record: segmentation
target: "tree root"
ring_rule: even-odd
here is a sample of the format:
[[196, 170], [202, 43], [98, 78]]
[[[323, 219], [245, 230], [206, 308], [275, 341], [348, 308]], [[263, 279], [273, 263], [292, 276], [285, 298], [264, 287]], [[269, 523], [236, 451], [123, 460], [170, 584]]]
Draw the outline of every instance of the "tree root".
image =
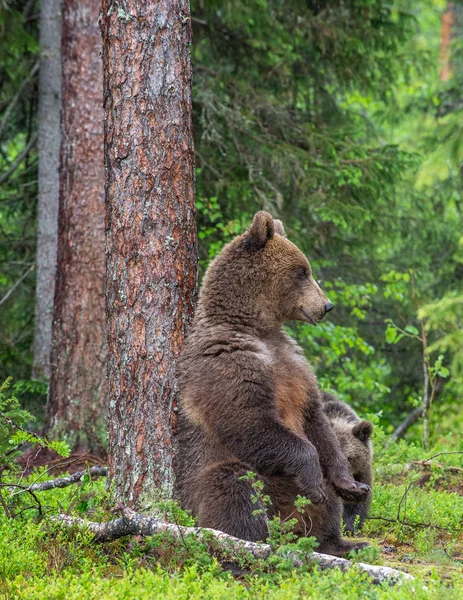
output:
[[[136, 535], [149, 536], [161, 533], [167, 532], [177, 539], [182, 539], [186, 536], [192, 534], [207, 544], [212, 536], [222, 549], [237, 553], [243, 551], [258, 559], [266, 559], [274, 552], [269, 544], [245, 541], [216, 530], [205, 528], [180, 526], [162, 521], [153, 517], [140, 515], [119, 503], [118, 508], [122, 513], [123, 517], [107, 522], [100, 523], [86, 521], [80, 518], [60, 514], [52, 519], [70, 528], [75, 527], [84, 528], [93, 533], [95, 542], [108, 542], [129, 535]], [[387, 582], [391, 584], [414, 580], [413, 576], [388, 567], [357, 563], [341, 558], [315, 552], [310, 556], [322, 569], [339, 568], [344, 571], [356, 565], [358, 569], [368, 574], [375, 583]], [[295, 567], [299, 567], [306, 563], [307, 557], [301, 552], [292, 552], [285, 557], [291, 561]]]

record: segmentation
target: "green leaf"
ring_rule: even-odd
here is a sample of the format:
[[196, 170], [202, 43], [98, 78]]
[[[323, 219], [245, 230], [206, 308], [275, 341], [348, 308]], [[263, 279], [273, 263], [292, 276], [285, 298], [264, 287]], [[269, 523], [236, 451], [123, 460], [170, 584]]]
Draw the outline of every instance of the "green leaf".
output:
[[447, 378], [448, 377], [450, 373], [449, 369], [445, 367], [441, 367], [438, 371], [438, 375], [443, 378]]
[[409, 325], [408, 324], [405, 328], [405, 331], [408, 333], [415, 335], [419, 335], [419, 331], [416, 327]]
[[386, 339], [387, 343], [392, 344], [396, 338], [397, 336], [397, 329], [394, 327], [388, 326], [386, 330]]

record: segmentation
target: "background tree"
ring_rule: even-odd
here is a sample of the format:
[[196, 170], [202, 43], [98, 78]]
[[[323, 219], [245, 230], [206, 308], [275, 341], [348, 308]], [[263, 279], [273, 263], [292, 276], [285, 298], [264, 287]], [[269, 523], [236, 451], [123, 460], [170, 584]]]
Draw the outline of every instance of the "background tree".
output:
[[36, 292], [35, 318], [34, 359], [32, 374], [33, 379], [48, 379], [50, 375], [50, 360], [57, 251], [59, 190], [60, 119], [61, 113], [61, 0], [42, 0], [40, 4], [40, 67], [38, 117], [38, 140], [39, 158], [38, 173], [39, 187], [37, 225]]
[[51, 376], [45, 423], [45, 430], [49, 436], [63, 438], [75, 447], [90, 448], [95, 452], [102, 451], [105, 441], [106, 398], [105, 359], [104, 288], [105, 267], [104, 250], [104, 196], [102, 64], [100, 53], [100, 37], [98, 27], [99, 5], [91, 0], [67, 0], [63, 3], [62, 26], [62, 128], [58, 246], [58, 260], [54, 312]]
[[155, 3], [140, 3], [130, 0], [116, 11], [108, 0], [103, 0], [102, 16], [105, 110], [106, 212], [107, 226], [107, 305], [109, 404], [109, 456], [110, 478], [116, 497], [130, 503], [147, 507], [157, 495], [171, 497], [173, 485], [173, 434], [177, 393], [175, 366], [187, 325], [192, 315], [196, 287], [197, 255], [194, 199], [194, 158], [191, 116], [190, 15], [188, 0], [161, 0]]

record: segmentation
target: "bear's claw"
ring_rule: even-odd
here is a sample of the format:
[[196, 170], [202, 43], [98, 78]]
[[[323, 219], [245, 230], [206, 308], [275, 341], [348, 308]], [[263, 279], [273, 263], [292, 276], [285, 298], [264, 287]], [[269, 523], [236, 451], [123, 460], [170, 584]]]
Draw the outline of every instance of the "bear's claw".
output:
[[339, 482], [333, 483], [334, 488], [338, 496], [340, 496], [344, 501], [348, 502], [357, 503], [364, 502], [368, 497], [371, 493], [371, 489], [369, 485], [353, 480], [348, 482]]

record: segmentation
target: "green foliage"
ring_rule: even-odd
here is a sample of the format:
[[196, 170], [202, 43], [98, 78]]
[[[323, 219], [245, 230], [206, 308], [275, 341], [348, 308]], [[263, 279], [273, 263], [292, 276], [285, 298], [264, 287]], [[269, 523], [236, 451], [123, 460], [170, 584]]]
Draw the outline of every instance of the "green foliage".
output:
[[18, 467], [15, 461], [26, 444], [52, 450], [61, 456], [65, 457], [69, 456], [71, 451], [69, 445], [63, 441], [54, 441], [50, 442], [46, 438], [24, 428], [28, 423], [34, 420], [34, 417], [28, 412], [22, 409], [16, 397], [7, 393], [13, 378], [9, 377], [0, 386], [0, 468], [7, 469], [12, 472], [18, 472]]
[[249, 471], [244, 475], [239, 478], [244, 481], [248, 481], [251, 485], [252, 489], [251, 500], [256, 507], [252, 514], [255, 516], [262, 515], [266, 515], [268, 510], [271, 506], [271, 501], [270, 497], [264, 493], [264, 482], [257, 477], [256, 473]]
[[15, 396], [8, 394], [12, 379], [11, 377], [5, 380], [0, 386], [0, 461], [4, 461], [5, 454], [11, 450], [11, 445], [16, 443], [11, 441], [14, 436], [15, 429], [13, 423], [15, 423], [20, 426], [25, 424], [31, 419], [31, 415], [25, 411], [21, 409], [18, 401]]
[[460, 382], [463, 375], [463, 295], [457, 295], [453, 293], [444, 297], [440, 300], [422, 307], [418, 315], [427, 319], [427, 329], [430, 331], [438, 331], [443, 333], [429, 348], [429, 352], [440, 351], [448, 353], [452, 356], [452, 371], [458, 376]]
[[[459, 153], [457, 83], [461, 70], [448, 85], [438, 80], [441, 3], [425, 0], [412, 7], [402, 2], [284, 3], [275, 1], [227, 4], [220, 1], [194, 4], [195, 138], [198, 160], [197, 182], [202, 266], [237, 232], [249, 223], [254, 209], [265, 208], [283, 217], [289, 237], [304, 249], [336, 308], [328, 322], [315, 329], [299, 324], [294, 330], [324, 387], [338, 392], [358, 409], [381, 412], [383, 423], [398, 423], [412, 409], [422, 387], [421, 346], [417, 344], [387, 346], [379, 323], [388, 318], [401, 325], [416, 327], [417, 313], [410, 289], [410, 269], [416, 273], [416, 293], [422, 306], [448, 295], [459, 298], [461, 287], [457, 261], [461, 216], [461, 189], [458, 176]], [[445, 367], [459, 355], [461, 324], [450, 324], [458, 307], [453, 303], [444, 319], [430, 327], [430, 347], [443, 353]], [[457, 405], [459, 385], [452, 378], [444, 401]], [[388, 339], [400, 342], [401, 337], [388, 327]], [[430, 165], [445, 165], [445, 172], [433, 173]], [[457, 61], [462, 44], [453, 50]], [[457, 126], [444, 125], [446, 118]], [[445, 323], [448, 336], [441, 334]]]
[[[37, 89], [38, 70], [36, 66], [38, 51], [38, 20], [34, 14], [39, 10], [34, 8], [35, 3], [24, 0], [0, 2], [0, 123], [0, 178], [7, 178], [0, 185], [0, 300], [27, 271], [34, 264], [36, 248], [35, 233], [35, 222], [37, 199], [37, 154], [33, 145], [15, 170], [8, 176], [9, 171], [36, 133]], [[31, 345], [33, 336], [34, 278], [31, 271], [23, 282], [0, 308], [0, 381], [10, 374], [17, 380], [30, 377]]]

